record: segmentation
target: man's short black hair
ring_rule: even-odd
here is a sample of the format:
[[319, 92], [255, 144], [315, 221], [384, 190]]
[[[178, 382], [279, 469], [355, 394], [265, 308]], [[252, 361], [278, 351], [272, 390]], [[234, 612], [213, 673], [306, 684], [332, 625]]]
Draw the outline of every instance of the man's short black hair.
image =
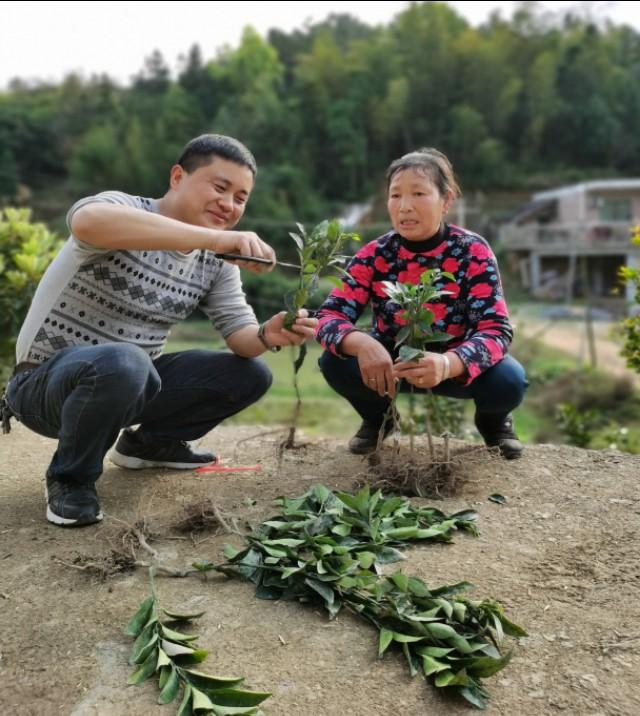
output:
[[248, 167], [255, 178], [257, 171], [257, 166], [255, 158], [248, 148], [236, 139], [228, 136], [216, 134], [203, 134], [189, 141], [184, 148], [177, 162], [186, 172], [190, 173], [203, 166], [209, 164], [214, 156]]

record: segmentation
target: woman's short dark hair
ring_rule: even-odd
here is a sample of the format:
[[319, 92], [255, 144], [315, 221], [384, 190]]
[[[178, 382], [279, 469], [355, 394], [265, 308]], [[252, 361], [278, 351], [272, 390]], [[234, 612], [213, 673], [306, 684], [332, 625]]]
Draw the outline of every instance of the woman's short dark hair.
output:
[[454, 198], [461, 196], [461, 191], [456, 179], [452, 166], [447, 156], [435, 148], [423, 147], [400, 157], [391, 163], [386, 172], [387, 190], [395, 174], [406, 169], [413, 169], [423, 174], [433, 181], [442, 197], [452, 192]]
[[203, 134], [189, 141], [184, 148], [177, 162], [186, 172], [190, 173], [203, 166], [209, 164], [214, 156], [248, 167], [255, 178], [257, 171], [257, 165], [254, 156], [244, 144], [232, 137], [218, 134]]

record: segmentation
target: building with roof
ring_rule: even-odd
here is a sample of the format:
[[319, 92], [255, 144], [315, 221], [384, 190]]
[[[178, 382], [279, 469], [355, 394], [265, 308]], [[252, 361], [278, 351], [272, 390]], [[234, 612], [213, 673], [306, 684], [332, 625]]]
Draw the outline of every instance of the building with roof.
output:
[[640, 225], [640, 178], [627, 178], [584, 182], [534, 194], [531, 202], [521, 207], [500, 230], [500, 239], [509, 260], [518, 266], [523, 286], [535, 297], [570, 300], [575, 296], [595, 298], [602, 302], [632, 303], [634, 299], [634, 285], [622, 286], [618, 278], [619, 268], [623, 265], [640, 267], [640, 246], [631, 243], [631, 232], [634, 226]]

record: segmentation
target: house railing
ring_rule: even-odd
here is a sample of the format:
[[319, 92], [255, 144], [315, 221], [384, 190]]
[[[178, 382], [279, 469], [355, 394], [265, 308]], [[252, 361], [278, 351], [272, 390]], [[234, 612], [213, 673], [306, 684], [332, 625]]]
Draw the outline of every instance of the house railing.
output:
[[610, 222], [596, 221], [569, 223], [539, 224], [529, 223], [520, 225], [512, 224], [503, 225], [500, 230], [500, 240], [505, 248], [513, 250], [533, 250], [543, 252], [547, 250], [554, 253], [581, 251], [597, 253], [601, 251], [605, 253], [633, 251], [630, 241], [632, 227], [640, 221], [632, 222]]

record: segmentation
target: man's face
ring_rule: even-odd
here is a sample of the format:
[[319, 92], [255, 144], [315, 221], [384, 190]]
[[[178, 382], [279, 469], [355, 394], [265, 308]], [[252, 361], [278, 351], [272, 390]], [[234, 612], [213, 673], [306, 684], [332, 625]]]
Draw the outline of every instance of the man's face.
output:
[[214, 229], [225, 230], [232, 229], [241, 219], [254, 183], [254, 178], [250, 169], [246, 166], [214, 156], [209, 164], [188, 173], [178, 164], [171, 169], [170, 187], [174, 195], [175, 218], [188, 223]]

